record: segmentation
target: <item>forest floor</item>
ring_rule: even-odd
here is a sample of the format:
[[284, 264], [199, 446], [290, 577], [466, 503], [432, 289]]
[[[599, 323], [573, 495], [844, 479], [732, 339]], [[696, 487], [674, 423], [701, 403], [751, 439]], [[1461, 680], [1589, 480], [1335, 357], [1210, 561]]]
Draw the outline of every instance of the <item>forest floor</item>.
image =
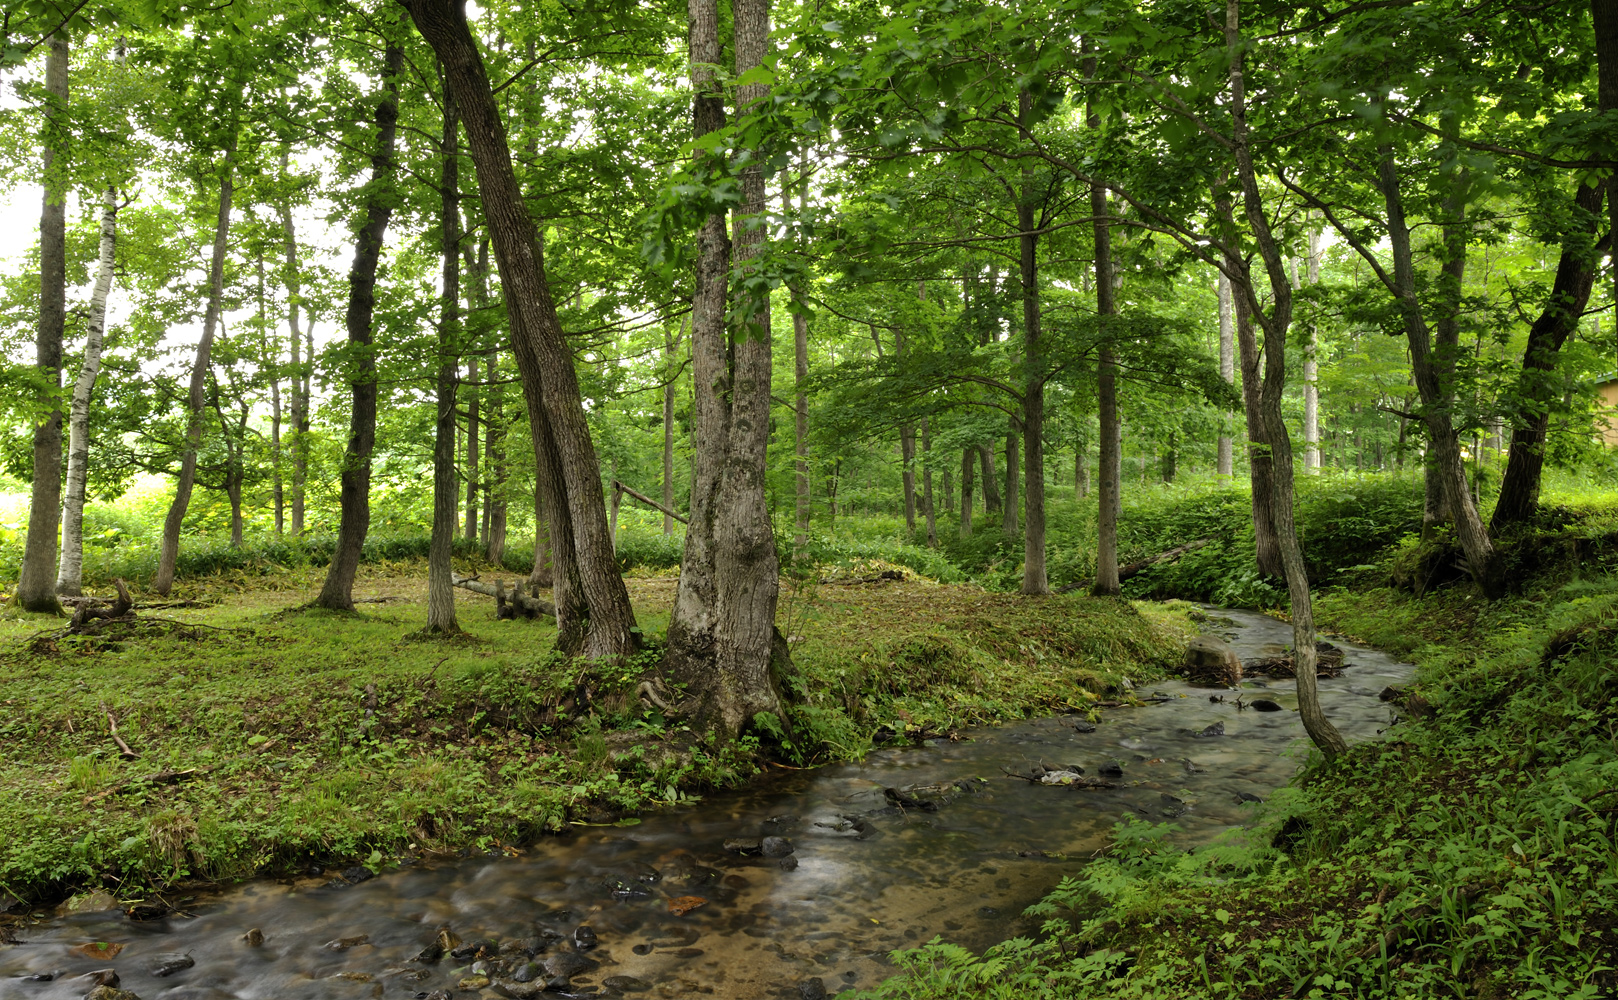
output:
[[[498, 850], [573, 823], [633, 822], [632, 815], [743, 781], [760, 765], [755, 741], [716, 746], [643, 705], [633, 694], [642, 677], [658, 669], [656, 648], [627, 664], [564, 663], [547, 654], [554, 631], [548, 621], [495, 621], [491, 599], [456, 591], [464, 638], [428, 641], [415, 634], [425, 622], [425, 570], [420, 562], [361, 566], [358, 615], [299, 609], [320, 586], [319, 569], [181, 582], [174, 606], [137, 610], [137, 622], [92, 635], [66, 635], [64, 620], [7, 614], [0, 625], [0, 914], [91, 892], [108, 892], [126, 906], [162, 906], [164, 888], [318, 867], [377, 869], [406, 854]], [[1101, 600], [1075, 595], [1030, 600], [971, 587], [847, 574], [820, 582], [784, 586], [778, 623], [793, 645], [798, 700], [789, 755], [799, 762], [861, 756], [877, 740], [914, 738], [1038, 712], [1080, 711], [1174, 665], [1190, 630], [1184, 605]], [[627, 582], [647, 635], [665, 630], [675, 588], [674, 576], [636, 573]]]

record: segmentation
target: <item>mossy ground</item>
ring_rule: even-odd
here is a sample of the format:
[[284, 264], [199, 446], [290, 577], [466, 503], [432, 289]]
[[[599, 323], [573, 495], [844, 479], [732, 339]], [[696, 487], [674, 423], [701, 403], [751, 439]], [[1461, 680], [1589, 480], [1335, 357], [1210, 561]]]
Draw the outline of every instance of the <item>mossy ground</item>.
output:
[[[374, 600], [354, 615], [294, 609], [314, 595], [321, 573], [312, 569], [184, 582], [176, 595], [198, 605], [147, 611], [140, 631], [92, 637], [54, 635], [64, 621], [11, 614], [0, 621], [0, 892], [34, 902], [103, 887], [130, 904], [185, 880], [223, 881], [321, 863], [383, 860], [402, 852], [494, 850], [575, 822], [612, 822], [746, 779], [760, 759], [755, 741], [717, 745], [642, 706], [633, 689], [657, 664], [656, 648], [629, 664], [567, 663], [547, 654], [554, 631], [546, 621], [494, 621], [491, 600], [457, 591], [463, 638], [425, 641], [424, 567], [409, 562], [363, 566], [355, 595]], [[793, 754], [802, 762], [860, 755], [876, 731], [939, 730], [1050, 709], [1082, 707], [1129, 676], [1138, 681], [1158, 674], [1176, 659], [1185, 627], [1183, 610], [1074, 596], [1029, 599], [912, 579], [785, 588], [779, 624], [793, 637], [797, 698]], [[628, 581], [642, 627], [654, 637], [665, 629], [676, 583], [672, 576], [638, 574]], [[124, 760], [110, 734], [109, 714], [138, 760]]]

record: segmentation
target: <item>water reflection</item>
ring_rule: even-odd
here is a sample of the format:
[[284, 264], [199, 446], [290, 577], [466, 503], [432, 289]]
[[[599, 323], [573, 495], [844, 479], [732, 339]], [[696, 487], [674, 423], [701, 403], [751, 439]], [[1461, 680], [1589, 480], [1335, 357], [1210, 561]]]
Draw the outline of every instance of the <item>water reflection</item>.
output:
[[[110, 967], [143, 1000], [424, 998], [440, 992], [458, 998], [573, 994], [735, 998], [812, 996], [818, 978], [828, 993], [885, 976], [887, 952], [937, 936], [976, 948], [1028, 928], [1020, 912], [1100, 846], [1122, 813], [1175, 820], [1185, 843], [1204, 841], [1251, 817], [1253, 805], [1296, 771], [1301, 734], [1292, 682], [1259, 678], [1244, 683], [1244, 697], [1272, 699], [1287, 711], [1259, 712], [1209, 700], [1209, 692], [1171, 683], [1155, 686], [1168, 700], [1151, 706], [1107, 711], [1092, 733], [1074, 718], [1046, 718], [972, 732], [970, 741], [878, 750], [863, 763], [772, 773], [747, 789], [625, 828], [591, 828], [539, 843], [519, 857], [482, 858], [411, 867], [352, 886], [259, 881], [213, 899], [192, 916], [134, 923], [115, 913], [83, 914], [24, 929], [25, 944], [0, 950], [0, 999], [59, 1000], [81, 997], [94, 984], [81, 975]], [[1390, 717], [1377, 692], [1409, 678], [1410, 668], [1376, 652], [1341, 642], [1349, 656], [1346, 675], [1319, 683], [1328, 713], [1350, 739], [1372, 738]], [[1244, 658], [1270, 654], [1290, 641], [1289, 625], [1243, 612], [1221, 612], [1236, 623], [1222, 630]], [[1093, 776], [1120, 773], [1114, 789], [1045, 786], [1005, 775], [1036, 766]], [[97, 940], [125, 945], [114, 958], [99, 960], [74, 949]], [[892, 797], [886, 789], [933, 785]], [[1224, 735], [1201, 735], [1219, 723]], [[263, 943], [243, 939], [257, 928]]]

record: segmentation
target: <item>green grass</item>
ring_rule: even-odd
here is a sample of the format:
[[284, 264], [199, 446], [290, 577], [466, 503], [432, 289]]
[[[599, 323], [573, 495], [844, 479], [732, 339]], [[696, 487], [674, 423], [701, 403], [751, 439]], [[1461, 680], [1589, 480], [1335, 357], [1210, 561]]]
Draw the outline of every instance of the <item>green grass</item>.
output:
[[[310, 599], [323, 574], [316, 567], [282, 568], [270, 585], [251, 568], [188, 581], [188, 596], [212, 604], [147, 611], [143, 630], [91, 638], [59, 635], [61, 620], [8, 613], [0, 625], [0, 890], [42, 901], [97, 887], [133, 902], [186, 879], [220, 881], [320, 864], [385, 863], [402, 854], [496, 849], [575, 822], [614, 822], [744, 780], [757, 766], [757, 743], [715, 745], [641, 707], [632, 690], [658, 660], [655, 647], [636, 662], [613, 665], [562, 662], [547, 654], [554, 630], [547, 622], [495, 622], [489, 600], [457, 591], [464, 641], [423, 641], [425, 573], [420, 561], [363, 566], [355, 596], [389, 599], [351, 615], [285, 610]], [[917, 734], [1062, 707], [1082, 707], [1129, 675], [1137, 680], [1158, 675], [1177, 657], [1186, 620], [1182, 609], [1076, 596], [1030, 600], [911, 578], [903, 582], [803, 584], [787, 588], [780, 615], [797, 663], [794, 754], [803, 762], [861, 755], [878, 729]], [[675, 578], [640, 569], [629, 580], [641, 622], [651, 635], [666, 627]], [[109, 732], [108, 711], [139, 760], [123, 760]], [[143, 780], [167, 772], [188, 772], [177, 780]]]

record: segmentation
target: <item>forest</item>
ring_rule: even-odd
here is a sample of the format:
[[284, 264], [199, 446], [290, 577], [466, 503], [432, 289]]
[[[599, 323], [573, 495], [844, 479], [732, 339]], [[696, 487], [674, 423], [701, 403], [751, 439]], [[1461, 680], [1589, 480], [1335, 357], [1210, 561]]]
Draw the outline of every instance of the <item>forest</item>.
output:
[[1618, 15], [1618, 0], [1026, 0], [612, 2], [6, 0], [0, 36], [0, 675], [0, 998], [715, 996], [721, 998], [1608, 997], [1618, 985]]

